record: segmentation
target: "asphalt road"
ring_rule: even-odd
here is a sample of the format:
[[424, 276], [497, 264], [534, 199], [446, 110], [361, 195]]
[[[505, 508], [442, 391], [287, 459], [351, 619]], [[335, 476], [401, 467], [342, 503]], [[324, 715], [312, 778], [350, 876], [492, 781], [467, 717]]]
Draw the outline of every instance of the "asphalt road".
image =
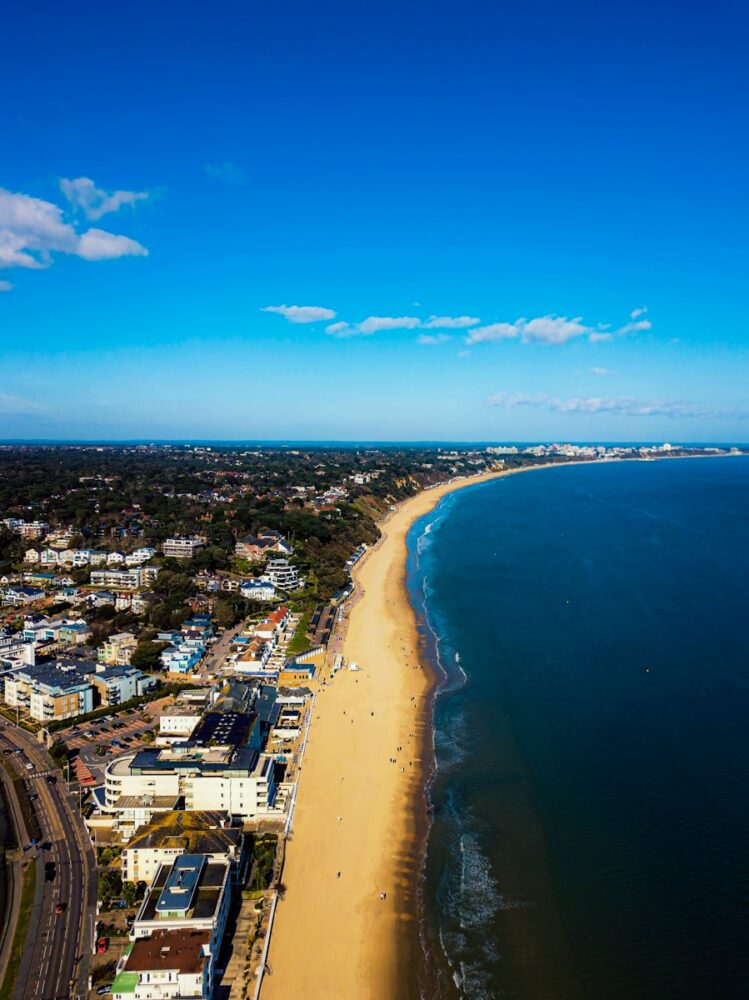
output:
[[205, 683], [209, 682], [208, 675], [219, 671], [235, 637], [240, 634], [246, 624], [246, 620], [235, 627], [225, 631], [207, 653], [198, 670], [190, 679]]
[[[71, 804], [65, 783], [40, 745], [25, 733], [3, 723], [0, 733], [2, 748], [22, 746], [24, 754], [11, 757], [37, 799], [31, 802], [42, 831], [41, 843], [50, 842], [51, 850], [38, 849], [36, 894], [24, 953], [13, 1000], [66, 1000], [87, 995], [88, 959], [92, 944], [95, 903], [95, 886], [86, 873], [83, 852], [87, 852], [88, 870], [93, 871], [93, 854], [87, 840], [81, 839], [82, 825]], [[46, 882], [44, 866], [48, 860], [55, 863], [55, 879], [51, 882]], [[59, 916], [54, 912], [59, 901], [65, 903], [65, 912]], [[46, 777], [54, 773], [58, 779], [55, 784], [49, 784]], [[35, 766], [33, 771], [26, 769], [25, 760], [30, 760]]]

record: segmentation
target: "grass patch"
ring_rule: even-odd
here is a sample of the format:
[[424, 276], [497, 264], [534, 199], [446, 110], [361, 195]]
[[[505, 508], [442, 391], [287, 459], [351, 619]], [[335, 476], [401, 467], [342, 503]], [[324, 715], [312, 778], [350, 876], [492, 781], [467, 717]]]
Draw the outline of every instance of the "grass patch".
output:
[[253, 837], [252, 850], [252, 864], [249, 881], [247, 887], [251, 891], [263, 891], [269, 888], [272, 881], [278, 843], [278, 837], [273, 833]]
[[36, 860], [32, 858], [23, 876], [19, 913], [7, 966], [3, 982], [0, 988], [0, 997], [12, 997], [15, 985], [24, 951], [30, 918], [34, 902], [36, 878]]
[[287, 655], [291, 657], [305, 651], [309, 648], [310, 644], [307, 634], [311, 613], [310, 611], [305, 611], [302, 615], [294, 635], [287, 648]]

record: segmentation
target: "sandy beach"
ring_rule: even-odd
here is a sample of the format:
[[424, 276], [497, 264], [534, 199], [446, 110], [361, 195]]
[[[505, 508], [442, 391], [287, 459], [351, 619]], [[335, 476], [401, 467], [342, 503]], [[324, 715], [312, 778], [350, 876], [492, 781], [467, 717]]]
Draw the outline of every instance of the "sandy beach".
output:
[[419, 661], [416, 622], [405, 588], [406, 536], [414, 521], [431, 510], [446, 493], [508, 473], [495, 473], [456, 481], [423, 492], [403, 502], [383, 523], [383, 536], [354, 572], [357, 594], [350, 612], [343, 647], [345, 657], [360, 664], [359, 672], [343, 671], [318, 689], [284, 872], [285, 898], [278, 905], [261, 1000], [345, 998], [392, 998], [409, 996], [417, 937], [414, 894], [421, 850], [420, 812], [423, 802], [425, 727], [428, 723], [429, 693], [434, 681]]
[[285, 897], [278, 905], [261, 1000], [341, 998], [409, 998], [413, 993], [418, 944], [416, 889], [423, 845], [424, 809], [423, 789], [431, 752], [430, 698], [436, 680], [420, 660], [415, 616], [406, 592], [406, 537], [414, 521], [430, 511], [448, 493], [492, 479], [540, 468], [565, 467], [582, 463], [568, 462], [557, 465], [541, 464], [460, 479], [422, 492], [401, 503], [382, 525], [382, 538], [354, 570], [355, 592], [343, 642], [343, 656], [360, 664], [359, 672], [342, 671], [318, 690], [284, 872]]

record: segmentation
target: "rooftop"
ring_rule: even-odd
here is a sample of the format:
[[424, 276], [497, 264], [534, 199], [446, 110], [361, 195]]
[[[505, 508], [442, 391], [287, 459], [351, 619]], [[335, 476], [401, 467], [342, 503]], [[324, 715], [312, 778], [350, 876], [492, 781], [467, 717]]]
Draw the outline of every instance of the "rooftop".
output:
[[211, 861], [201, 854], [191, 854], [178, 856], [171, 866], [161, 864], [137, 916], [137, 922], [150, 922], [169, 919], [186, 920], [200, 920], [213, 919], [218, 910], [223, 888], [228, 877], [229, 863], [222, 861]]
[[229, 853], [237, 849], [242, 836], [241, 828], [226, 826], [228, 814], [218, 811], [186, 811], [176, 810], [157, 815], [131, 839], [127, 846], [127, 851], [153, 849], [181, 849], [192, 854], [210, 854]]
[[203, 854], [186, 854], [178, 857], [175, 861], [169, 873], [156, 905], [156, 911], [160, 914], [171, 914], [178, 912], [185, 916], [192, 907], [198, 884], [207, 860]]
[[253, 726], [253, 715], [249, 713], [237, 712], [207, 712], [196, 727], [189, 741], [191, 745], [201, 747], [213, 745], [240, 747], [246, 744]]
[[201, 972], [206, 961], [205, 952], [210, 940], [209, 932], [202, 931], [172, 930], [168, 931], [157, 930], [149, 937], [136, 939], [125, 964], [125, 971], [131, 973], [177, 969], [184, 974], [197, 974]]

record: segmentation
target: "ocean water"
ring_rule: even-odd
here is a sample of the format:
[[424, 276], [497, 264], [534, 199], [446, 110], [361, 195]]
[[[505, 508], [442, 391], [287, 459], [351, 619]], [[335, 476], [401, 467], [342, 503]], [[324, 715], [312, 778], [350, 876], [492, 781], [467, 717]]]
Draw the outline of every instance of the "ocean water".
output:
[[749, 994], [749, 458], [590, 465], [528, 472], [453, 494], [412, 528], [409, 584], [446, 676], [434, 709], [436, 770], [429, 791], [431, 822], [425, 867], [423, 940], [431, 965], [423, 996], [539, 1000], [734, 1000]]

